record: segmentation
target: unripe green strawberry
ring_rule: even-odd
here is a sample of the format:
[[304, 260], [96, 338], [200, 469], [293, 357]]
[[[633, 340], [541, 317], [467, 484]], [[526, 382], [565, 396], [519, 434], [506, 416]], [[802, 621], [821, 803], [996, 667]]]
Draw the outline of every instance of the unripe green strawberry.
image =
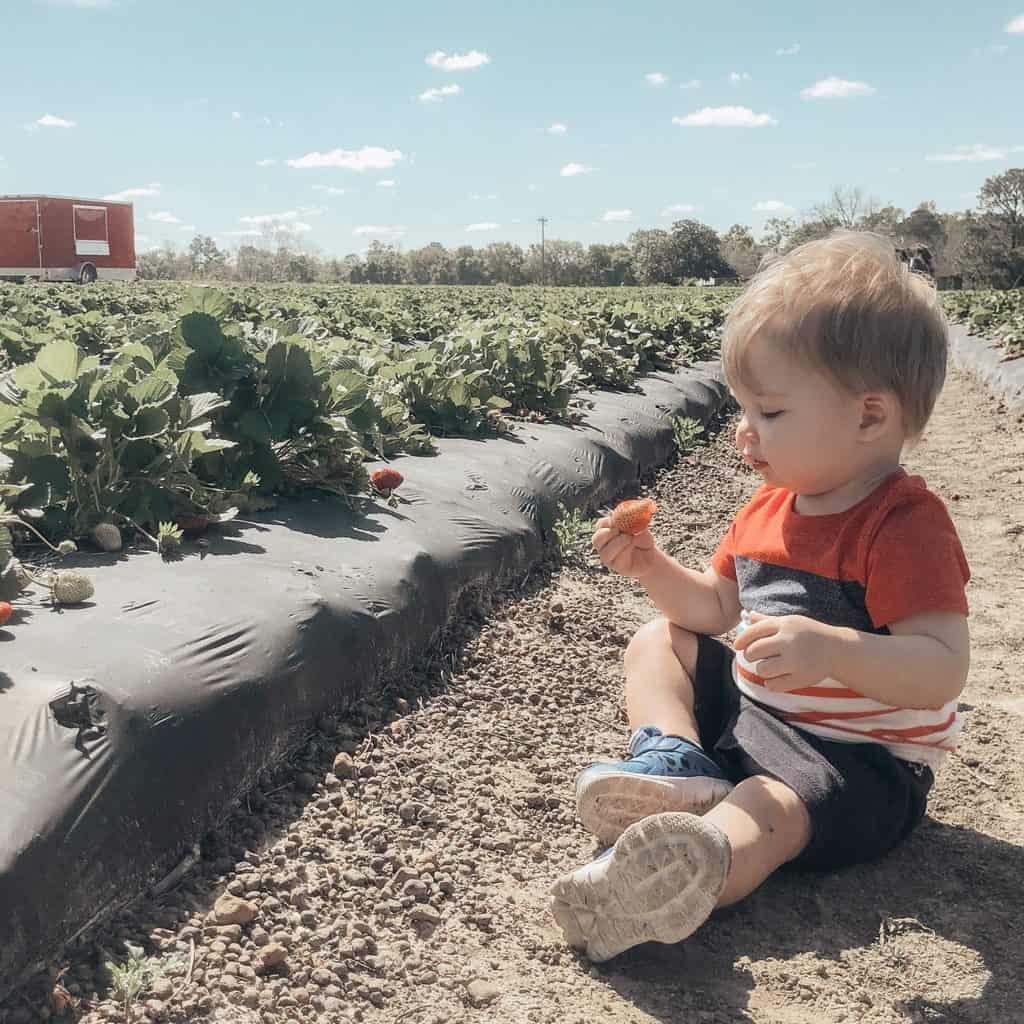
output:
[[97, 545], [103, 550], [108, 552], [117, 551], [122, 548], [122, 540], [120, 530], [114, 524], [105, 522], [97, 525], [93, 531], [93, 538]]
[[74, 604], [84, 602], [94, 594], [94, 588], [92, 582], [83, 574], [74, 570], [62, 570], [56, 573], [52, 586], [53, 596], [57, 603], [64, 604]]

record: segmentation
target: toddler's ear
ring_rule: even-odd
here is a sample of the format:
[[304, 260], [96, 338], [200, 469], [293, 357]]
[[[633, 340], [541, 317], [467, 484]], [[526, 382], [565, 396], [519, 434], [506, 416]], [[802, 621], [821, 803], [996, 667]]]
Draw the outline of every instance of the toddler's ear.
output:
[[893, 420], [898, 414], [895, 397], [882, 393], [868, 393], [862, 397], [860, 427], [863, 440], [873, 440], [878, 436], [886, 432]]

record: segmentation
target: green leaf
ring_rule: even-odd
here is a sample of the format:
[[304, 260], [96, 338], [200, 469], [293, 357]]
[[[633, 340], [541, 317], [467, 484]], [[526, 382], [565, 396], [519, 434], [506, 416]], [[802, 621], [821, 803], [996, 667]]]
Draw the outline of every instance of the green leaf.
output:
[[224, 337], [219, 324], [216, 319], [204, 312], [193, 312], [185, 315], [181, 321], [180, 328], [183, 339], [191, 349], [207, 361], [214, 360], [224, 346]]
[[151, 405], [157, 406], [162, 405], [177, 394], [177, 378], [169, 369], [161, 368], [130, 388], [129, 392], [140, 406]]
[[160, 406], [150, 405], [140, 407], [132, 418], [132, 425], [130, 429], [130, 435], [137, 439], [156, 437], [163, 433], [169, 425], [169, 418], [165, 409]]
[[180, 314], [185, 315], [193, 313], [201, 313], [220, 321], [227, 317], [231, 308], [231, 302], [223, 292], [213, 288], [191, 288], [186, 294], [180, 308]]
[[70, 476], [68, 464], [64, 459], [56, 455], [51, 454], [33, 458], [29, 466], [28, 478], [33, 484], [50, 489], [49, 497], [51, 501], [55, 498], [65, 497], [70, 491]]
[[[36, 356], [34, 363], [37, 368], [46, 378], [55, 383], [76, 381], [80, 375], [83, 366], [89, 359], [80, 347], [68, 340], [57, 340], [43, 347]], [[94, 366], [98, 361], [93, 357]]]
[[249, 410], [237, 420], [237, 430], [245, 437], [259, 444], [269, 444], [271, 437], [271, 425], [267, 422], [267, 418], [262, 412], [255, 410]]
[[215, 410], [225, 407], [230, 403], [216, 392], [205, 392], [191, 395], [186, 399], [183, 414], [184, 423], [188, 426], [192, 426], [202, 420]]
[[268, 350], [266, 358], [267, 376], [273, 387], [287, 386], [292, 393], [305, 394], [312, 392], [314, 385], [314, 376], [309, 353], [298, 345], [288, 342], [280, 342], [275, 344]]

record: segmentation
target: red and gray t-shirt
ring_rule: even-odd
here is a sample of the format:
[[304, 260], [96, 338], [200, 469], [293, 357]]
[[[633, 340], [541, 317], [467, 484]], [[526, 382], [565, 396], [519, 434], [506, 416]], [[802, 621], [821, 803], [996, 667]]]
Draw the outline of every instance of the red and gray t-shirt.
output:
[[[909, 476], [901, 466], [864, 499], [842, 513], [804, 516], [794, 510], [796, 494], [783, 488], [763, 484], [739, 512], [710, 561], [717, 574], [737, 580], [741, 607], [767, 615], [803, 615], [832, 625], [877, 634], [889, 634], [888, 624], [928, 611], [952, 611], [968, 615], [965, 587], [971, 574], [954, 525], [941, 499], [928, 490], [921, 476]], [[937, 766], [956, 745], [961, 726], [956, 700], [929, 710], [902, 708], [870, 699], [831, 677], [792, 692], [769, 691], [741, 652], [736, 652], [733, 671], [739, 691], [795, 726], [833, 741], [878, 742], [902, 759]]]

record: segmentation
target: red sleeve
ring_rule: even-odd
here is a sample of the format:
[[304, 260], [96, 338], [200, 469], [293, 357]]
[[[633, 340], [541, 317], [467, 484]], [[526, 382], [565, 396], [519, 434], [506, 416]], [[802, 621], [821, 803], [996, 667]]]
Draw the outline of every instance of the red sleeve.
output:
[[727, 577], [736, 581], [736, 575], [734, 559], [735, 548], [736, 520], [734, 519], [727, 532], [722, 539], [711, 558], [711, 566], [719, 576]]
[[941, 500], [930, 492], [924, 491], [894, 505], [886, 514], [877, 530], [867, 557], [865, 604], [876, 628], [928, 611], [950, 611], [969, 615], [965, 587], [970, 578], [970, 570], [953, 522]]

